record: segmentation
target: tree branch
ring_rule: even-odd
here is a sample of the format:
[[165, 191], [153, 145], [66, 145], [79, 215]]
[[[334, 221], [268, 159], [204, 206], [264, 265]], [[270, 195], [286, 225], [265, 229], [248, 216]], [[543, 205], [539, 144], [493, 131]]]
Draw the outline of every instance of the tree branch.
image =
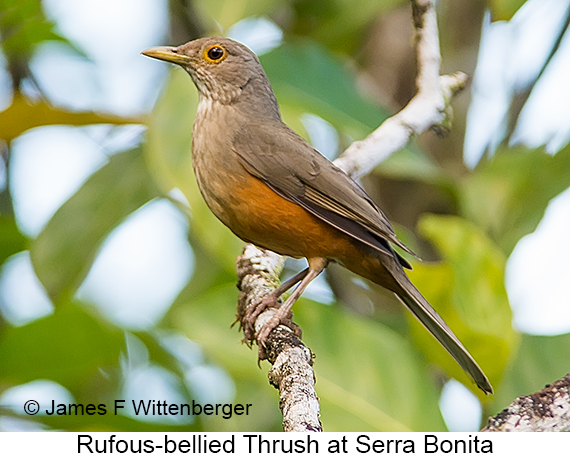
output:
[[518, 397], [506, 408], [494, 417], [489, 418], [488, 425], [481, 430], [489, 432], [570, 432], [570, 373], [563, 378], [551, 385], [547, 385], [544, 389], [531, 395]]
[[459, 72], [452, 75], [440, 76], [440, 58], [438, 33], [435, 9], [431, 0], [412, 0], [413, 15], [416, 32], [416, 49], [418, 72], [416, 80], [417, 93], [401, 111], [383, 122], [379, 127], [363, 140], [353, 142], [339, 158], [334, 161], [335, 165], [347, 172], [352, 178], [356, 179], [366, 174], [392, 154], [406, 146], [412, 136], [421, 134], [430, 128], [442, 128], [446, 123], [446, 111], [451, 98], [465, 87], [468, 79], [464, 73]]
[[[464, 88], [468, 77], [462, 73], [440, 77], [440, 54], [436, 14], [432, 0], [412, 0], [413, 19], [416, 31], [416, 43], [418, 70], [416, 82], [418, 91], [405, 108], [385, 121], [365, 139], [352, 143], [334, 163], [355, 179], [366, 174], [393, 153], [405, 146], [412, 136], [420, 134], [430, 128], [443, 128], [446, 121], [448, 106], [451, 97]], [[314, 386], [314, 377], [311, 352], [292, 331], [281, 325], [271, 333], [266, 346], [269, 361], [274, 365], [269, 374], [270, 383], [280, 390], [280, 407], [283, 414], [284, 431], [320, 431], [319, 406]], [[249, 306], [254, 306], [268, 293], [278, 287], [283, 261], [277, 254], [247, 245], [237, 262], [240, 293], [237, 318], [241, 323]], [[257, 318], [255, 325], [256, 331], [270, 318], [274, 310], [268, 309]]]
[[[270, 383], [280, 391], [280, 408], [284, 416], [283, 425], [284, 431], [323, 431], [319, 418], [319, 404], [314, 387], [315, 381], [312, 365], [313, 355], [292, 330], [281, 325], [271, 332], [266, 342], [266, 350], [267, 360], [273, 365], [268, 374]], [[237, 260], [238, 287], [240, 291], [238, 303], [237, 321], [243, 322], [248, 307], [254, 306], [268, 293], [277, 288], [284, 261], [282, 257], [270, 251], [260, 249], [252, 245], [246, 245], [241, 256]], [[275, 308], [268, 308], [256, 319], [254, 331], [258, 332], [265, 323], [270, 320], [275, 312]]]

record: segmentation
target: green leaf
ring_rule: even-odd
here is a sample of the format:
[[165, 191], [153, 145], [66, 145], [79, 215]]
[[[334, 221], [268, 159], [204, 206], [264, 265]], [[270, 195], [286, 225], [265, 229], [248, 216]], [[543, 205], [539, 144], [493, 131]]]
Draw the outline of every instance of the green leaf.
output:
[[505, 253], [510, 253], [518, 241], [525, 235], [534, 231], [543, 216], [549, 201], [570, 186], [570, 145], [553, 156], [547, 154], [542, 150], [533, 150], [515, 149], [498, 151], [495, 157], [467, 177], [460, 189], [461, 213], [484, 229], [503, 249]]
[[493, 21], [505, 20], [509, 21], [519, 9], [527, 0], [492, 0], [488, 3], [492, 13]]
[[113, 156], [105, 166], [93, 174], [77, 192], [65, 203], [58, 210], [31, 246], [31, 259], [36, 273], [54, 304], [65, 302], [71, 298], [87, 274], [105, 237], [132, 212], [160, 194], [147, 171], [146, 164], [140, 150], [136, 149]]
[[[497, 385], [509, 360], [516, 351], [518, 343], [518, 337], [511, 324], [512, 316], [504, 284], [505, 255], [478, 227], [459, 217], [427, 215], [421, 219], [419, 225], [420, 232], [434, 244], [444, 260], [440, 263], [431, 264], [415, 262], [413, 271], [409, 273], [410, 278], [443, 318], [473, 356], [487, 375], [493, 385]], [[446, 370], [449, 375], [463, 382], [475, 392], [482, 395], [457, 364], [425, 329], [411, 317], [413, 336], [428, 357]]]
[[314, 367], [316, 378], [316, 389], [320, 400], [322, 425], [326, 431], [440, 431], [446, 430], [438, 406], [438, 388], [429, 375], [425, 362], [415, 347], [404, 337], [380, 323], [345, 312], [339, 306], [330, 306], [302, 299], [295, 306], [295, 320], [303, 330], [304, 340], [316, 356]]
[[354, 74], [337, 58], [324, 48], [308, 41], [300, 41], [284, 44], [259, 58], [269, 78], [283, 112], [284, 118], [293, 128], [298, 129], [298, 125], [292, 122], [293, 114], [299, 115], [306, 112], [314, 113], [331, 123], [336, 129], [354, 138], [362, 138], [379, 125], [387, 116], [386, 112], [371, 103], [361, 95], [356, 86]]
[[1, 35], [0, 46], [11, 63], [17, 62], [27, 64], [37, 46], [47, 41], [59, 41], [81, 56], [85, 57], [85, 53], [73, 43], [55, 31], [55, 23], [46, 17], [41, 2], [34, 0], [0, 0], [0, 37]]
[[4, 215], [0, 215], [0, 266], [7, 258], [16, 253], [26, 249], [27, 244], [27, 240], [20, 232], [13, 217], [11, 217]]
[[4, 384], [22, 384], [37, 379], [50, 379], [72, 390], [76, 389], [105, 367], [117, 365], [120, 352], [124, 350], [124, 339], [120, 330], [103, 325], [76, 305], [60, 308], [55, 314], [21, 327], [4, 327], [0, 333], [0, 378]]
[[523, 395], [529, 395], [543, 388], [546, 384], [550, 384], [567, 374], [570, 370], [568, 361], [570, 360], [570, 333], [556, 336], [538, 336], [523, 334], [520, 347], [515, 359], [511, 363], [503, 380], [499, 385], [490, 409], [490, 414], [495, 414], [507, 406], [517, 397]]
[[80, 112], [70, 111], [65, 109], [53, 107], [44, 101], [33, 103], [20, 94], [16, 94], [10, 106], [0, 113], [0, 138], [9, 142], [23, 133], [28, 130], [36, 127], [48, 125], [69, 125], [80, 126], [98, 124], [118, 124], [141, 123], [141, 119], [122, 117], [110, 114], [90, 112], [88, 111]]

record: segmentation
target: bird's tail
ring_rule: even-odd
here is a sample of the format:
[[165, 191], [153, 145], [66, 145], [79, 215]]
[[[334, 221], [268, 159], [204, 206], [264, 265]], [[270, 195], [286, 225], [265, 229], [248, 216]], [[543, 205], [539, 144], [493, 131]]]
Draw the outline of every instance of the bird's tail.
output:
[[477, 385], [477, 386], [487, 394], [493, 394], [493, 389], [485, 374], [459, 340], [435, 310], [414, 286], [403, 271], [399, 270], [399, 274], [394, 275], [396, 280], [401, 287], [401, 291], [395, 294], [411, 312], [442, 345], [472, 379]]

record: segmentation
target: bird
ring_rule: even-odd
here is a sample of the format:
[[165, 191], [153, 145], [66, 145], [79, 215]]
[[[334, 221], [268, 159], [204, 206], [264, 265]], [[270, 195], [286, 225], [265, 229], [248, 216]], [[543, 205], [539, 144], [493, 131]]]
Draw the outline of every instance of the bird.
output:
[[336, 262], [351, 271], [391, 291], [441, 344], [484, 393], [494, 393], [491, 384], [478, 364], [444, 321], [408, 278], [404, 269], [411, 269], [410, 263], [395, 250], [394, 246], [414, 255], [398, 238], [385, 214], [360, 185], [326, 158], [283, 122], [278, 103], [267, 76], [256, 54], [243, 44], [228, 38], [214, 36], [196, 39], [180, 46], [157, 46], [142, 51], [142, 55], [179, 65], [189, 74], [199, 93], [199, 101], [192, 131], [192, 162], [198, 186], [207, 205], [217, 218], [242, 240], [285, 256], [307, 259], [308, 267], [278, 288], [267, 300], [263, 300], [249, 316], [251, 339], [254, 319], [267, 304], [293, 286], [297, 285], [269, 323], [255, 334], [260, 349], [273, 328], [285, 321], [292, 307], [310, 282], [318, 276], [330, 262]]

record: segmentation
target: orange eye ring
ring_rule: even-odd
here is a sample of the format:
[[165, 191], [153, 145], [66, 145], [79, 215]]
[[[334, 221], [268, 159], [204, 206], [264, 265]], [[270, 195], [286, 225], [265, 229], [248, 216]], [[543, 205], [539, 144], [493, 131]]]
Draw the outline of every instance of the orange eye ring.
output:
[[211, 63], [219, 63], [227, 57], [227, 53], [224, 47], [216, 44], [209, 47], [204, 51], [204, 56], [205, 60]]

